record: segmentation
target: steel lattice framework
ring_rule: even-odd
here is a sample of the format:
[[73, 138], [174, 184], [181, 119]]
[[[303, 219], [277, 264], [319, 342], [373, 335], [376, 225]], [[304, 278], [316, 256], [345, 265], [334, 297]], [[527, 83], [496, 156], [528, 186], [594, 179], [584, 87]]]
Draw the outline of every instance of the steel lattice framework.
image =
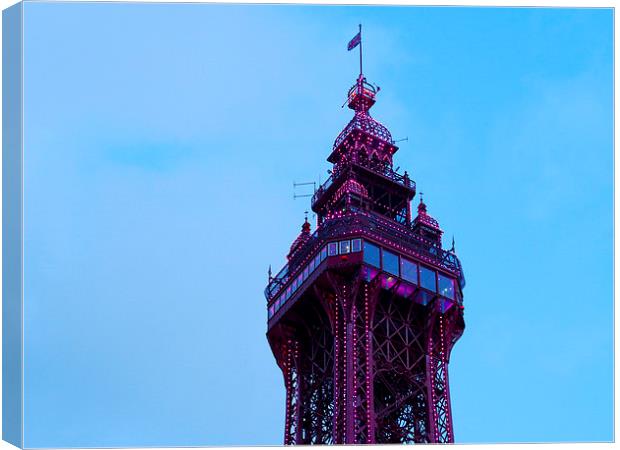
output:
[[416, 443], [448, 443], [454, 441], [448, 377], [448, 363], [451, 350], [464, 330], [462, 292], [465, 282], [461, 265], [454, 251], [442, 249], [442, 232], [437, 221], [428, 215], [426, 205], [420, 200], [417, 217], [412, 220], [410, 205], [417, 188], [406, 171], [403, 176], [392, 169], [392, 158], [397, 149], [388, 130], [367, 113], [375, 101], [376, 88], [361, 75], [349, 92], [349, 107], [355, 111], [354, 118], [339, 135], [328, 160], [333, 163], [332, 175], [314, 194], [311, 205], [317, 216], [317, 229], [311, 234], [307, 219], [288, 253], [288, 264], [275, 276], [269, 275], [269, 284], [265, 292], [268, 303], [268, 339], [284, 377], [286, 392], [285, 444]]

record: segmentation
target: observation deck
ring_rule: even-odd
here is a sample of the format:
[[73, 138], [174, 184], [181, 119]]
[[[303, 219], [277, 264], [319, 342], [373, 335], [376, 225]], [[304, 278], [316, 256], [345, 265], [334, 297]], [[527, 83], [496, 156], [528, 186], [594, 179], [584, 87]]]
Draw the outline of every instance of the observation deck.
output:
[[[269, 319], [273, 317], [280, 306], [275, 306], [276, 302], [284, 303], [295, 293], [308, 278], [317, 276], [317, 270], [328, 257], [363, 251], [362, 247], [369, 249], [373, 246], [379, 249], [362, 252], [359, 262], [363, 262], [393, 275], [404, 279], [415, 286], [421, 286], [422, 280], [405, 273], [403, 267], [419, 267], [420, 277], [426, 276], [426, 287], [429, 293], [440, 293], [438, 283], [433, 290], [429, 279], [444, 280], [444, 287], [450, 283], [444, 279], [456, 280], [459, 293], [464, 288], [465, 280], [460, 262], [454, 253], [442, 249], [432, 242], [413, 234], [411, 228], [396, 223], [371, 212], [363, 211], [351, 211], [345, 214], [336, 214], [330, 217], [318, 228], [293, 260], [289, 261], [276, 276], [272, 277], [265, 291], [267, 302], [271, 310]], [[461, 303], [461, 295], [446, 291], [443, 295], [446, 299]], [[385, 256], [377, 257], [378, 253], [391, 255], [392, 262], [388, 268]], [[351, 257], [351, 262], [355, 262], [355, 258]]]

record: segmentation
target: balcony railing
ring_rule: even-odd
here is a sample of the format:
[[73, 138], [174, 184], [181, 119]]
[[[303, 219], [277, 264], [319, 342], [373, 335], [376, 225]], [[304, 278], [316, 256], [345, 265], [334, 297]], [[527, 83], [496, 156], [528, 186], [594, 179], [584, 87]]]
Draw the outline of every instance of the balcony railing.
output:
[[[409, 176], [400, 174], [389, 167], [386, 167], [380, 164], [374, 165], [374, 166], [369, 163], [368, 165], [363, 165], [355, 163], [350, 164], [372, 170], [375, 173], [388, 179], [396, 182], [408, 188], [416, 189], [416, 183]], [[312, 208], [316, 204], [321, 197], [329, 188], [332, 184], [347, 172], [346, 168], [342, 168], [337, 174], [332, 174], [317, 190], [312, 197], [311, 202]]]
[[334, 179], [335, 179], [334, 174], [331, 174], [329, 178], [320, 186], [314, 194], [311, 199], [311, 206], [314, 207], [314, 206], [318, 200], [323, 194], [325, 192], [326, 192], [333, 183]]

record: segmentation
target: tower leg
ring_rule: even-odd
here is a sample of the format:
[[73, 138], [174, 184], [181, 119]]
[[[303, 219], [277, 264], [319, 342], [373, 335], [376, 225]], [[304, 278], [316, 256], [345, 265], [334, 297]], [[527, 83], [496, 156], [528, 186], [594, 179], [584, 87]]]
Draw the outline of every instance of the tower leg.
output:
[[346, 327], [344, 317], [342, 293], [336, 291], [332, 307], [334, 312], [333, 316], [334, 342], [334, 405], [333, 428], [333, 440], [335, 444], [345, 444], [345, 420], [346, 384], [346, 379], [347, 369], [345, 366], [347, 349], [345, 343]]
[[375, 443], [374, 379], [374, 368], [372, 322], [375, 302], [379, 291], [364, 281], [359, 291], [357, 302], [353, 306], [352, 314], [354, 319], [354, 358], [356, 362], [355, 373], [355, 403], [354, 407], [356, 415], [355, 428], [355, 437], [356, 443]]
[[286, 341], [284, 349], [284, 375], [286, 387], [286, 411], [285, 426], [284, 445], [301, 444], [301, 428], [300, 424], [301, 402], [301, 382], [299, 370], [299, 342], [291, 338]]
[[448, 381], [448, 349], [446, 323], [445, 315], [436, 311], [431, 322], [428, 338], [428, 350], [426, 358], [428, 396], [429, 406], [428, 417], [430, 442], [437, 443], [454, 443]]

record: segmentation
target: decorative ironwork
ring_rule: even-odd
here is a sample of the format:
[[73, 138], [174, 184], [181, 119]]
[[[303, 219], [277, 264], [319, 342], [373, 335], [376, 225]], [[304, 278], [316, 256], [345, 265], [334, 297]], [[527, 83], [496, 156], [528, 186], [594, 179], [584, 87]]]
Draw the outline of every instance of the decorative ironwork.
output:
[[312, 197], [312, 208], [317, 214], [317, 228], [312, 234], [307, 221], [291, 247], [286, 265], [274, 277], [269, 270], [269, 283], [265, 290], [269, 313], [267, 337], [284, 376], [286, 391], [285, 444], [435, 443], [454, 442], [448, 378], [448, 363], [452, 348], [464, 330], [462, 293], [465, 283], [461, 264], [453, 249], [443, 250], [439, 223], [428, 214], [424, 202], [418, 208], [418, 216], [412, 221], [410, 203], [415, 195], [415, 183], [406, 172], [403, 176], [392, 169], [392, 155], [397, 149], [388, 130], [368, 114], [378, 90], [361, 75], [349, 93], [349, 106], [356, 114], [338, 137], [329, 160], [334, 164], [333, 173]]
[[335, 140], [333, 147], [335, 149], [343, 143], [349, 134], [350, 134], [355, 130], [359, 130], [371, 136], [390, 144], [393, 144], [392, 136], [388, 129], [382, 124], [370, 116], [369, 112], [359, 111], [355, 113], [353, 118], [342, 131]]
[[376, 374], [375, 383], [377, 395], [377, 443], [425, 443], [434, 441], [429, 435], [428, 401], [426, 393], [425, 364], [427, 329], [426, 324], [427, 310], [411, 302], [405, 302], [397, 298], [385, 296], [378, 304], [373, 331], [376, 348], [375, 355]]

